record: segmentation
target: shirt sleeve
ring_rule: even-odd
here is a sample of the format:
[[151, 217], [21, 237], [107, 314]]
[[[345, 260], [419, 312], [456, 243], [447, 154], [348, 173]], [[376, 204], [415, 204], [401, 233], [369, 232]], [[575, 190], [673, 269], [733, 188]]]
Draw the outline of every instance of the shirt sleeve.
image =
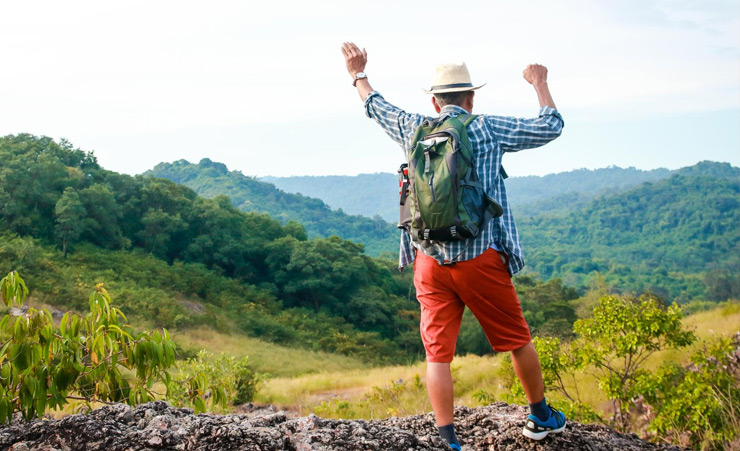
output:
[[546, 144], [560, 136], [564, 125], [563, 119], [557, 110], [548, 106], [542, 106], [538, 117], [529, 119], [497, 116], [484, 116], [487, 124], [492, 130], [503, 151], [516, 151], [538, 147]]
[[375, 120], [392, 139], [403, 147], [405, 145], [406, 140], [410, 138], [426, 117], [419, 114], [408, 113], [386, 101], [377, 91], [373, 91], [365, 98], [365, 111], [367, 116]]

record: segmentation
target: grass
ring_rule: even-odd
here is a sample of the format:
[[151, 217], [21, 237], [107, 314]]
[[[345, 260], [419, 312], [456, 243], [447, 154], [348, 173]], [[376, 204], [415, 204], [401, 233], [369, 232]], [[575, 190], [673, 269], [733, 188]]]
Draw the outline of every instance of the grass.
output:
[[[333, 354], [288, 348], [243, 335], [221, 333], [204, 327], [173, 332], [173, 338], [178, 345], [189, 352], [205, 349], [216, 354], [222, 352], [235, 357], [249, 356], [250, 363], [256, 371], [267, 376], [259, 388], [255, 402], [269, 404], [304, 415], [312, 413], [331, 418], [362, 418], [367, 419], [422, 414], [432, 411], [424, 388], [425, 362], [419, 362], [406, 366], [372, 367], [357, 359]], [[505, 400], [508, 391], [499, 372], [504, 363], [504, 355], [482, 356], [469, 355], [456, 358], [452, 366], [455, 383], [456, 405], [479, 406], [493, 400]], [[740, 330], [740, 303], [728, 303], [718, 308], [693, 314], [684, 320], [686, 327], [693, 329], [700, 339], [710, 339], [717, 336], [728, 336]], [[582, 400], [603, 410], [609, 410], [609, 404], [594, 378], [579, 373], [569, 386], [577, 386]], [[700, 347], [698, 343], [688, 348], [675, 351], [664, 351], [654, 354], [647, 364], [647, 368], [657, 368], [662, 361], [671, 360], [686, 365], [690, 354]], [[482, 401], [475, 395], [481, 391], [490, 396]], [[71, 405], [64, 413], [72, 411]]]
[[389, 383], [393, 381], [413, 379], [416, 374], [423, 375], [425, 363], [421, 362], [414, 365], [358, 369], [346, 371], [329, 371], [297, 377], [283, 377], [267, 380], [261, 386], [256, 398], [257, 402], [274, 404], [278, 406], [307, 413], [314, 407], [322, 402], [337, 399], [343, 400], [358, 399], [372, 391], [372, 387]]
[[[373, 418], [427, 413], [430, 409], [423, 384], [425, 369], [424, 361], [412, 365], [345, 370], [327, 370], [319, 373], [295, 377], [279, 377], [268, 380], [262, 384], [256, 398], [256, 402], [273, 404], [284, 409], [294, 410], [302, 414], [315, 413], [325, 417], [342, 418]], [[452, 365], [455, 382], [456, 405], [477, 406], [484, 404], [475, 395], [480, 389], [490, 396], [489, 400], [505, 400], [508, 393], [499, 374], [504, 355], [482, 356], [469, 355], [456, 358]], [[727, 303], [721, 307], [691, 315], [684, 320], [686, 327], [693, 329], [700, 340], [721, 336], [727, 336], [740, 331], [740, 303]], [[609, 408], [609, 402], [600, 389], [595, 378], [579, 373], [569, 386], [577, 387], [582, 400], [605, 411]], [[662, 361], [671, 360], [686, 364], [691, 354], [700, 347], [700, 342], [681, 350], [657, 352], [648, 362], [647, 368], [657, 368]], [[415, 379], [421, 383], [414, 384]]]
[[[302, 414], [319, 413], [323, 416], [351, 418], [374, 418], [401, 415], [423, 414], [431, 410], [423, 383], [425, 372], [425, 362], [419, 362], [412, 365], [373, 368], [347, 371], [330, 371], [298, 377], [284, 377], [267, 380], [261, 385], [256, 397], [256, 402], [273, 404], [281, 408], [296, 411]], [[473, 398], [473, 393], [482, 388], [497, 396], [503, 396], [504, 388], [496, 374], [502, 362], [502, 356], [469, 356], [457, 357], [453, 365], [453, 374], [457, 396], [456, 405], [481, 405]], [[350, 408], [342, 408], [349, 403]]]
[[243, 335], [221, 333], [205, 327], [177, 331], [172, 334], [173, 339], [179, 347], [190, 353], [201, 349], [205, 349], [215, 354], [224, 353], [230, 356], [241, 357], [248, 356], [250, 366], [257, 372], [269, 378], [280, 377], [297, 377], [320, 372], [333, 371], [348, 371], [364, 369], [367, 365], [359, 359], [330, 353], [312, 351], [303, 349], [290, 348]]

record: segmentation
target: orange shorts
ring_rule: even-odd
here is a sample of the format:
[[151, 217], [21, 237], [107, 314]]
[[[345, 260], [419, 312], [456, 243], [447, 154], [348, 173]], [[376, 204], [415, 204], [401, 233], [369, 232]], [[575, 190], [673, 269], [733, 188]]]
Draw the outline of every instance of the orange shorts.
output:
[[418, 250], [414, 267], [414, 281], [418, 300], [421, 306], [421, 334], [428, 362], [452, 362], [464, 310], [466, 305], [478, 320], [489, 342], [495, 351], [502, 352], [518, 349], [531, 341], [529, 328], [523, 316], [520, 304], [506, 266], [501, 255], [494, 249], [490, 248], [474, 259], [443, 266]]

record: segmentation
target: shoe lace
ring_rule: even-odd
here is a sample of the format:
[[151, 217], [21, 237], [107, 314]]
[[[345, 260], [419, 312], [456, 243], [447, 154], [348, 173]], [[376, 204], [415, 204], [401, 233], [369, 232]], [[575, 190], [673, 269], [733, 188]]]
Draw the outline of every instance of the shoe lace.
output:
[[563, 426], [561, 425], [565, 423], [565, 416], [562, 412], [558, 410], [553, 407], [548, 403], [548, 406], [551, 411], [551, 415], [553, 415], [556, 419], [556, 423], [558, 427]]

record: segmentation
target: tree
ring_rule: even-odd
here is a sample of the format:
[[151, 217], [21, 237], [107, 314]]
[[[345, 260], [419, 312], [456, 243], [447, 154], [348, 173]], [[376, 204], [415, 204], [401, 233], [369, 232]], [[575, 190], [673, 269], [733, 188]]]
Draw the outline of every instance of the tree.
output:
[[82, 203], [78, 194], [72, 187], [65, 189], [62, 195], [57, 202], [55, 208], [55, 218], [56, 225], [54, 231], [56, 238], [61, 245], [65, 260], [66, 259], [69, 246], [77, 241], [85, 228], [85, 222], [86, 210]]
[[600, 299], [592, 318], [576, 321], [573, 331], [579, 336], [575, 347], [582, 356], [585, 363], [593, 365], [600, 375], [599, 380], [600, 387], [612, 401], [618, 426], [624, 431], [629, 430], [628, 409], [638, 394], [641, 380], [650, 374], [643, 366], [647, 359], [656, 352], [665, 349], [677, 349], [691, 344], [695, 339], [693, 332], [683, 330], [681, 309], [675, 304], [667, 308], [655, 298], [647, 297], [636, 299], [607, 296]]
[[[572, 402], [576, 411], [585, 405], [580, 399], [577, 383], [567, 384], [567, 379], [575, 383], [574, 373], [589, 368], [598, 379], [599, 386], [613, 403], [614, 415], [610, 423], [623, 431], [630, 431], [629, 410], [641, 393], [642, 388], [651, 375], [645, 367], [646, 360], [656, 352], [666, 349], [677, 349], [695, 342], [694, 334], [682, 328], [682, 310], [675, 304], [667, 308], [657, 299], [644, 296], [640, 298], [622, 298], [614, 296], [603, 296], [593, 311], [593, 317], [576, 321], [574, 331], [577, 337], [568, 347], [561, 346], [558, 338], [534, 339], [535, 345], [539, 353], [546, 387], [559, 392]], [[587, 417], [592, 415], [581, 410]]]
[[151, 209], [146, 212], [142, 218], [142, 222], [144, 229], [140, 234], [144, 244], [144, 249], [148, 252], [162, 259], [167, 259], [170, 248], [173, 235], [185, 229], [185, 224], [179, 213], [174, 214], [170, 214], [160, 209]]
[[363, 247], [335, 236], [324, 239], [317, 239], [310, 241], [298, 241], [294, 244], [289, 262], [286, 266], [286, 271], [282, 275], [285, 280], [277, 280], [283, 283], [285, 293], [295, 298], [299, 304], [310, 304], [317, 311], [324, 305], [337, 307], [338, 301], [347, 299], [357, 288], [362, 283], [363, 277], [364, 262], [360, 256]]
[[108, 187], [102, 184], [94, 184], [80, 191], [80, 199], [84, 205], [87, 212], [86, 228], [83, 235], [83, 239], [101, 247], [112, 249], [117, 249], [121, 247], [124, 241], [119, 222], [122, 215], [121, 208], [117, 203], [114, 195]]

